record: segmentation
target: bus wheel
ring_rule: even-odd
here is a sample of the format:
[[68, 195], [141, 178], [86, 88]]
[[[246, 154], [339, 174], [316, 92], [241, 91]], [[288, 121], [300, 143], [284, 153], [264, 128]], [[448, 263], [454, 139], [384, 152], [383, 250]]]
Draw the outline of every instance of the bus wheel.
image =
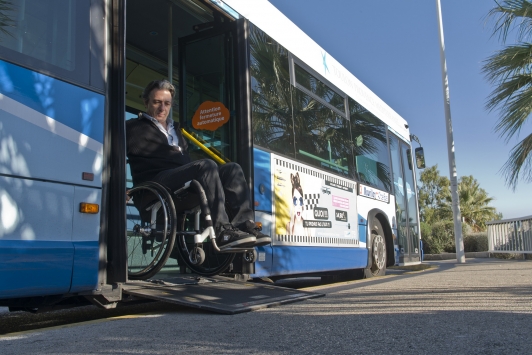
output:
[[365, 269], [365, 277], [367, 278], [385, 275], [386, 271], [387, 255], [386, 246], [386, 242], [383, 229], [381, 223], [374, 217], [371, 224], [371, 248], [369, 251], [371, 254], [371, 265]]

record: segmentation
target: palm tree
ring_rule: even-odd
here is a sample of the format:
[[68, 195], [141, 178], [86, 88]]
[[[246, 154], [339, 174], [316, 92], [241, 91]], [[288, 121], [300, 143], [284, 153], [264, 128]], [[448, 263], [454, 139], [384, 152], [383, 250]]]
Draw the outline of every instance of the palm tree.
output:
[[[460, 208], [463, 222], [470, 226], [475, 233], [486, 229], [485, 223], [498, 217], [496, 209], [489, 205], [494, 199], [488, 196], [487, 192], [479, 186], [479, 182], [471, 175], [469, 176], [462, 176], [459, 181], [458, 187], [458, 191], [460, 203]], [[442, 212], [450, 218], [452, 218], [452, 210], [451, 206], [452, 202], [451, 196], [449, 191], [447, 189], [446, 204], [442, 206]]]
[[252, 79], [252, 99], [254, 144], [276, 151], [283, 151], [286, 155], [294, 156], [294, 132], [291, 107], [292, 95], [289, 76], [289, 69], [288, 52], [281, 46], [276, 43], [257, 27], [251, 25], [250, 32], [250, 45], [251, 63], [250, 67]]
[[[487, 59], [483, 67], [483, 72], [491, 83], [497, 85], [488, 98], [487, 106], [488, 110], [499, 109], [501, 116], [495, 130], [508, 142], [513, 136], [518, 136], [532, 113], [532, 2], [528, 0], [504, 0], [492, 9], [488, 16], [496, 17], [494, 33], [498, 35], [502, 43], [506, 42], [509, 31], [516, 30], [518, 43], [507, 46]], [[509, 158], [502, 169], [508, 185], [515, 190], [521, 173], [521, 178], [526, 182], [532, 182], [532, 135], [531, 133], [512, 148]]]
[[12, 5], [9, 1], [5, 0], [0, 0], [0, 34], [4, 34], [11, 35], [7, 28], [13, 26], [13, 21], [6, 13], [10, 11], [12, 11], [11, 5]]
[[440, 175], [437, 165], [425, 169], [420, 175], [420, 183], [418, 186], [418, 196], [420, 215], [421, 221], [430, 224], [432, 224], [440, 220], [439, 212], [442, 205], [446, 203], [446, 198], [449, 194], [450, 184], [449, 178]]

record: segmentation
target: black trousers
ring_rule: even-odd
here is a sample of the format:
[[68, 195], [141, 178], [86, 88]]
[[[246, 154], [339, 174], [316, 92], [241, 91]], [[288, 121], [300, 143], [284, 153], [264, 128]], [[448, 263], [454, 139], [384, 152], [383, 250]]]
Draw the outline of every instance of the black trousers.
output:
[[228, 163], [219, 167], [215, 162], [209, 159], [201, 159], [176, 168], [167, 170], [158, 174], [153, 180], [174, 191], [181, 187], [188, 181], [193, 179], [199, 182], [204, 189], [215, 228], [231, 223], [233, 226], [237, 227], [247, 220], [254, 220], [254, 214], [252, 208], [248, 187], [241, 166], [235, 163]]

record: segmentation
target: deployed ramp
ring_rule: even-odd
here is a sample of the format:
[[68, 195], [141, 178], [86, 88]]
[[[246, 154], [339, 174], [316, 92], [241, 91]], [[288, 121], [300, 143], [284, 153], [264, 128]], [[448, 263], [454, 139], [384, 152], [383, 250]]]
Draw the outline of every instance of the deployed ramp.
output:
[[239, 282], [229, 278], [219, 277], [220, 276], [209, 278], [189, 276], [185, 277], [166, 278], [163, 280], [131, 281], [123, 285], [123, 292], [130, 295], [202, 309], [224, 314], [235, 314], [307, 299], [325, 296], [325, 294], [316, 293], [274, 286], [267, 284], [248, 282]]

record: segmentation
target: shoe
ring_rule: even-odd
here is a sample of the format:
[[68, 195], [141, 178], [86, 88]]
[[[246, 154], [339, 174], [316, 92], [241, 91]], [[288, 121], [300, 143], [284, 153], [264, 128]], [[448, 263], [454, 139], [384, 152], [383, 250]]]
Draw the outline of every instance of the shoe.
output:
[[272, 240], [271, 237], [265, 234], [261, 233], [261, 228], [256, 225], [254, 221], [248, 220], [240, 225], [240, 230], [241, 230], [256, 237], [256, 242], [254, 246], [262, 246], [270, 244]]
[[218, 247], [222, 250], [233, 248], [242, 248], [255, 246], [256, 241], [256, 237], [254, 235], [246, 233], [228, 224], [221, 227], [217, 234], [216, 240]]

